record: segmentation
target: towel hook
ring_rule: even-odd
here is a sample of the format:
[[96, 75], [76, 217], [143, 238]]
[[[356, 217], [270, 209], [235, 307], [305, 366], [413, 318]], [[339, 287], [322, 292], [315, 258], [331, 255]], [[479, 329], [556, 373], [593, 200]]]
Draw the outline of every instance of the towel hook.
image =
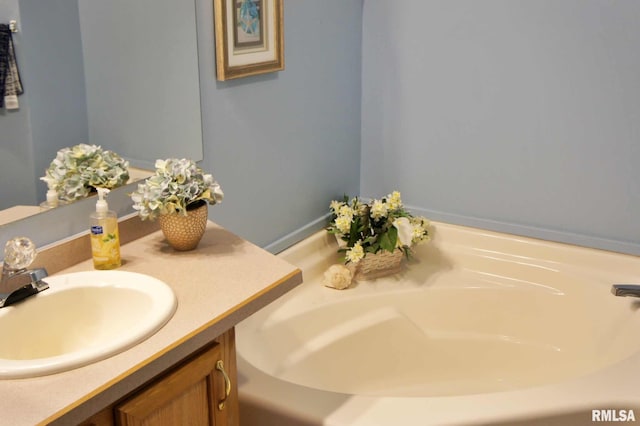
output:
[[18, 31], [17, 26], [17, 22], [16, 20], [12, 20], [10, 21], [9, 22], [9, 28], [12, 33], [17, 33]]

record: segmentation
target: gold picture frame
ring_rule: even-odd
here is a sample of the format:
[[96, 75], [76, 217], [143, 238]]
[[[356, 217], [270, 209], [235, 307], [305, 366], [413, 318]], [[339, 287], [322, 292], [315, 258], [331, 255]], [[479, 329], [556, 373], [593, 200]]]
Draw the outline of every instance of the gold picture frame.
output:
[[214, 15], [216, 58], [216, 79], [221, 81], [284, 70], [284, 23], [283, 0], [214, 0]]

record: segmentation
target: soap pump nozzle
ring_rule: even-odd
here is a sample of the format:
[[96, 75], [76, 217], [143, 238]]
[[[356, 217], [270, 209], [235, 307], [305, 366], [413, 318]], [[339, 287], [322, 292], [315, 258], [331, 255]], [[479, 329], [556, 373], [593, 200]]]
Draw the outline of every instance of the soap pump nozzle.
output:
[[106, 213], [108, 210], [108, 206], [107, 202], [105, 198], [106, 196], [110, 191], [109, 189], [100, 187], [97, 187], [96, 189], [98, 193], [98, 200], [96, 203], [96, 212], [101, 213]]
[[53, 183], [48, 183], [48, 190], [46, 194], [46, 201], [49, 207], [57, 207], [59, 203], [58, 194], [58, 193], [55, 189]]
[[51, 209], [56, 207], [60, 204], [62, 204], [59, 199], [57, 190], [55, 188], [55, 183], [52, 181], [43, 177], [39, 178], [47, 183], [46, 201], [43, 202], [39, 205], [44, 209]]

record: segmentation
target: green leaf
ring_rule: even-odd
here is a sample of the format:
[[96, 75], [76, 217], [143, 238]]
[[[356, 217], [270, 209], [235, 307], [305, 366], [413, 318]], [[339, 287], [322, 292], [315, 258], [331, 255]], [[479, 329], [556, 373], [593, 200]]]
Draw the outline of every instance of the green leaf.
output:
[[374, 236], [370, 236], [365, 239], [364, 238], [363, 244], [368, 245], [376, 245], [377, 238], [374, 234]]
[[383, 234], [382, 234], [379, 240], [380, 246], [382, 249], [391, 252], [395, 250], [397, 242], [397, 230], [395, 227], [391, 227]]
[[391, 252], [396, 247], [398, 239], [398, 231], [396, 227], [394, 226], [390, 226], [387, 232], [388, 235], [392, 244], [392, 248]]
[[382, 234], [379, 240], [380, 247], [384, 250], [391, 251], [393, 251], [390, 249], [391, 245], [390, 240], [388, 235], [385, 233], [386, 234]]
[[349, 247], [352, 247], [360, 238], [360, 233], [358, 229], [360, 225], [360, 221], [358, 217], [355, 217], [351, 224], [348, 243]]

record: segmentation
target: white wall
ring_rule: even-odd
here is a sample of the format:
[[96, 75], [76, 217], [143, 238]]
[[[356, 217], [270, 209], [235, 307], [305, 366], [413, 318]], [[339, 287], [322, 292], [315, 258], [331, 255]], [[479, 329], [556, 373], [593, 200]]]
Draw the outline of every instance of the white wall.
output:
[[640, 254], [640, 10], [637, 0], [453, 0], [365, 0], [363, 14], [363, 73], [361, 193], [365, 196], [379, 197], [398, 187], [406, 203], [435, 219]]

